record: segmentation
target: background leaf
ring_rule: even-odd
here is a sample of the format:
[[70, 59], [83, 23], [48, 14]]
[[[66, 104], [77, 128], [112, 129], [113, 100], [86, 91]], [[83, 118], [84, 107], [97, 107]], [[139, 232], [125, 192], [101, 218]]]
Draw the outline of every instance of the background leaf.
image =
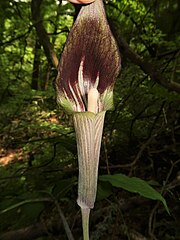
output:
[[169, 210], [167, 206], [166, 201], [160, 193], [153, 188], [145, 181], [139, 178], [133, 177], [129, 177], [125, 175], [121, 174], [116, 174], [114, 175], [103, 175], [99, 177], [100, 180], [109, 182], [115, 187], [119, 187], [124, 189], [130, 192], [134, 193], [138, 193], [142, 196], [150, 199], [157, 200], [161, 201], [163, 204], [167, 212], [170, 214]]

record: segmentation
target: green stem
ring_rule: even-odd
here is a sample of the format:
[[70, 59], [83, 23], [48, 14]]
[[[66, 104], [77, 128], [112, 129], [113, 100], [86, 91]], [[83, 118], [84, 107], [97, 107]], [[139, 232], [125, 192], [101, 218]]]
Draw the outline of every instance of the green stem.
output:
[[89, 221], [90, 209], [88, 208], [81, 208], [82, 218], [83, 235], [83, 240], [89, 240]]

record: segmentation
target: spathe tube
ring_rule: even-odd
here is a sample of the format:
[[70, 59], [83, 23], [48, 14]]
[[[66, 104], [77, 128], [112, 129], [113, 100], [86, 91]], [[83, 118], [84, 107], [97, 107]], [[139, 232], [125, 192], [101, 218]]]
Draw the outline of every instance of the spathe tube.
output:
[[83, 225], [84, 239], [88, 239], [89, 217], [90, 209], [94, 208], [95, 198], [96, 200], [97, 184], [98, 170], [100, 150], [104, 121], [105, 115], [105, 111], [96, 114], [91, 112], [74, 113], [73, 117], [76, 136], [77, 141], [78, 161], [79, 168], [78, 191], [78, 196], [77, 203], [81, 208]]

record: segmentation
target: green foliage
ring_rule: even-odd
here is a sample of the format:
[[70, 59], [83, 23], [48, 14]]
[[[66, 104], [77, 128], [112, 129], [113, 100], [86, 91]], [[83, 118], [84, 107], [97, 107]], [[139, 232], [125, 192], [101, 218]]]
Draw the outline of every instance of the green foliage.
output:
[[144, 197], [154, 200], [158, 200], [162, 202], [167, 212], [170, 214], [167, 206], [166, 201], [159, 192], [158, 192], [153, 188], [145, 181], [141, 179], [134, 177], [131, 178], [125, 175], [121, 174], [117, 174], [113, 175], [104, 175], [99, 177], [100, 180], [103, 181], [107, 181], [111, 183], [113, 187], [119, 187], [124, 189], [128, 191], [133, 193], [137, 193]]

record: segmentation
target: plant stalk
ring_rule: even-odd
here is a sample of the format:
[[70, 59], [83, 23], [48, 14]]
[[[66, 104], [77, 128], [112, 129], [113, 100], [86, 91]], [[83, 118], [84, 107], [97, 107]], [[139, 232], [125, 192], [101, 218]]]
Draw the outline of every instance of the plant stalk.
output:
[[90, 209], [88, 208], [81, 208], [82, 219], [83, 235], [83, 239], [85, 240], [89, 240], [89, 221]]

